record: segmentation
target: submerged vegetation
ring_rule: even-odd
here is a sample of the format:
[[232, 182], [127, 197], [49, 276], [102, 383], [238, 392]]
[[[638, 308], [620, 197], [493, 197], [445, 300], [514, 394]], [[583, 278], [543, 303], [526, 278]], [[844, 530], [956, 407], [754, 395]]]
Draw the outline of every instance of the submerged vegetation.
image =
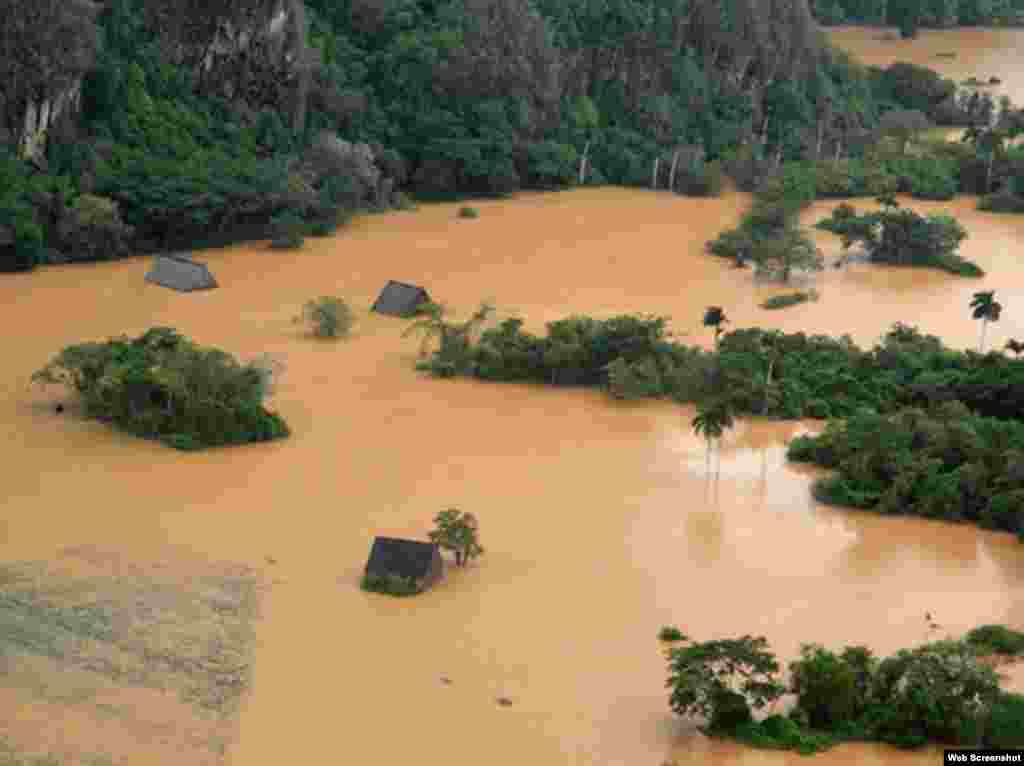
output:
[[848, 257], [851, 246], [859, 246], [871, 262], [902, 266], [919, 266], [937, 268], [962, 276], [981, 277], [985, 272], [975, 264], [960, 257], [956, 251], [968, 233], [954, 218], [942, 215], [922, 216], [911, 210], [902, 209], [890, 194], [879, 198], [883, 205], [883, 211], [858, 215], [855, 208], [845, 204], [837, 207], [829, 218], [819, 221], [815, 226], [841, 236], [844, 258]]
[[422, 592], [422, 588], [418, 586], [415, 579], [395, 574], [386, 574], [382, 575], [365, 573], [362, 577], [360, 583], [361, 589], [367, 592], [379, 593], [399, 597], [414, 596]]
[[[906, 513], [974, 524], [1024, 535], [1024, 431], [1017, 421], [1024, 416], [1024, 362], [999, 353], [958, 352], [945, 347], [939, 339], [898, 323], [873, 350], [861, 350], [850, 340], [750, 328], [734, 330], [717, 338], [725, 314], [718, 306], [707, 310], [716, 330], [715, 352], [674, 342], [667, 335], [665, 318], [624, 316], [603, 320], [574, 317], [550, 323], [545, 338], [522, 331], [522, 320], [508, 319], [481, 332], [477, 341], [460, 326], [440, 321], [438, 333], [450, 339], [419, 363], [420, 368], [440, 376], [466, 375], [493, 381], [529, 381], [558, 385], [601, 386], [618, 398], [666, 397], [699, 404], [694, 426], [709, 442], [731, 426], [734, 413], [784, 418], [835, 418], [821, 435], [793, 440], [789, 458], [839, 470], [838, 474], [815, 484], [815, 495], [823, 501], [889, 513]], [[483, 321], [487, 314], [481, 311], [470, 321]]]
[[343, 299], [330, 296], [323, 296], [315, 300], [308, 301], [304, 306], [301, 314], [292, 320], [296, 323], [306, 323], [310, 324], [316, 337], [329, 339], [344, 338], [348, 336], [355, 322], [355, 318], [351, 309]]
[[41, 385], [58, 384], [70, 388], [79, 396], [86, 416], [105, 421], [138, 436], [158, 439], [172, 447], [183, 450], [278, 439], [289, 435], [289, 428], [281, 417], [265, 409], [262, 403], [272, 383], [276, 368], [271, 360], [242, 364], [224, 351], [199, 347], [170, 328], [152, 328], [136, 339], [118, 338], [102, 343], [85, 343], [67, 347], [32, 377]]
[[[816, 644], [804, 644], [800, 658], [789, 665], [790, 684], [786, 685], [779, 680], [780, 665], [763, 637], [746, 636], [736, 639], [696, 642], [670, 626], [660, 631], [669, 666], [670, 708], [679, 715], [703, 717], [707, 734], [733, 738], [757, 747], [793, 750], [810, 755], [847, 740], [878, 741], [904, 747], [916, 747], [931, 743], [975, 747], [1019, 747], [1024, 745], [1024, 695], [1002, 691], [996, 672], [978, 659], [978, 652], [970, 639], [937, 641], [878, 660], [866, 646], [853, 646], [836, 653]], [[796, 696], [796, 707], [786, 716], [774, 714], [755, 721], [753, 713], [770, 705], [788, 692]], [[987, 626], [977, 631], [1014, 634], [1000, 626]]]
[[924, 409], [908, 408], [891, 415], [863, 412], [829, 423], [822, 435], [797, 437], [789, 445], [788, 458], [837, 470], [835, 475], [817, 480], [812, 491], [818, 501], [890, 514], [907, 514], [930, 518], [974, 523], [986, 528], [1018, 534], [1024, 541], [1024, 426], [1018, 422], [972, 415], [963, 404], [953, 401]]
[[812, 288], [806, 291], [799, 291], [773, 296], [765, 300], [761, 305], [762, 308], [770, 310], [784, 308], [806, 302], [811, 301], [816, 301], [820, 298], [818, 292]]

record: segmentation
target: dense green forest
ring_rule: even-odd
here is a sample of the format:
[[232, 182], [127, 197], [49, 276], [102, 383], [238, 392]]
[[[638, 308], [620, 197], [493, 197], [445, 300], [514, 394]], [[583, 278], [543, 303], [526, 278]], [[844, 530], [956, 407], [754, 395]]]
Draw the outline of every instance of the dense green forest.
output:
[[[703, 0], [328, 0], [109, 0], [104, 3], [0, 0], [4, 20], [0, 45], [0, 270], [27, 269], [38, 263], [99, 259], [175, 247], [195, 247], [264, 234], [298, 218], [328, 232], [342, 210], [403, 204], [399, 189], [419, 195], [503, 193], [584, 183], [651, 184], [653, 161], [661, 157], [658, 183], [686, 193], [712, 193], [721, 170], [756, 182], [790, 159], [857, 158], [871, 143], [886, 111], [915, 108], [942, 124], [967, 124], [991, 117], [991, 99], [958, 95], [956, 85], [920, 68], [865, 69], [828, 45], [804, 0], [720, 3]], [[26, 116], [75, 101], [51, 119], [44, 143], [26, 130]]]
[[1020, 0], [814, 0], [812, 5], [815, 18], [824, 25], [849, 24], [887, 24], [912, 29], [919, 27], [939, 27], [1019, 24], [1024, 16], [1024, 2]]

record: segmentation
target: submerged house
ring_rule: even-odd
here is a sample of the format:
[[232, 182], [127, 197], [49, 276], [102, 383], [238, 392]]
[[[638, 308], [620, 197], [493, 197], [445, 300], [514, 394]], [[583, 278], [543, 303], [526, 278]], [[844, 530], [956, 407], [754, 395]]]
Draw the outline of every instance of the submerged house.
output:
[[194, 261], [183, 255], [161, 255], [156, 258], [152, 268], [145, 276], [146, 281], [183, 292], [218, 287], [217, 283], [206, 264]]
[[384, 287], [371, 309], [376, 312], [406, 318], [414, 316], [419, 306], [430, 301], [429, 295], [423, 287], [397, 281], [391, 280]]
[[375, 537], [364, 574], [371, 577], [399, 577], [414, 583], [418, 590], [424, 590], [440, 579], [444, 571], [444, 565], [438, 544], [398, 538], [384, 537]]

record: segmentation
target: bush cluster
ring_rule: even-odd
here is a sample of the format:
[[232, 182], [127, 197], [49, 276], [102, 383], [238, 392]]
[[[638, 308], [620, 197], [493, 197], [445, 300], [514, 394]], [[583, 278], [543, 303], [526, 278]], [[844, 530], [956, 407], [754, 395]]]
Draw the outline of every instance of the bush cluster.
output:
[[343, 338], [348, 336], [355, 322], [355, 318], [351, 309], [343, 299], [330, 296], [323, 296], [315, 300], [308, 301], [304, 306], [301, 314], [293, 319], [295, 323], [305, 322], [312, 325], [314, 336], [321, 338]]
[[837, 207], [829, 218], [819, 221], [815, 226], [842, 236], [844, 251], [854, 245], [861, 245], [872, 262], [894, 265], [938, 268], [960, 276], [981, 277], [985, 272], [975, 264], [962, 258], [955, 252], [968, 233], [954, 218], [942, 215], [922, 216], [909, 209], [901, 209], [894, 200], [882, 198], [888, 205], [881, 211], [859, 215], [853, 207], [844, 204]]
[[831, 421], [821, 435], [796, 437], [789, 445], [788, 459], [811, 463], [836, 470], [836, 474], [815, 482], [814, 497], [823, 502], [894, 514], [908, 514], [931, 518], [975, 523], [982, 527], [1024, 535], [1024, 427], [1018, 422], [974, 416], [960, 402], [949, 402], [924, 410], [908, 408], [891, 415], [858, 412], [842, 421]]
[[175, 448], [185, 450], [275, 439], [289, 436], [289, 428], [280, 416], [265, 409], [261, 404], [272, 382], [273, 367], [259, 363], [241, 364], [226, 352], [197, 346], [171, 328], [156, 327], [133, 339], [122, 337], [103, 343], [86, 343], [67, 347], [32, 377], [37, 383], [66, 385], [80, 396], [86, 416], [109, 422], [134, 435], [158, 439]]
[[966, 634], [965, 639], [980, 655], [991, 655], [995, 654], [1011, 656], [1019, 656], [1024, 655], [1024, 633], [1010, 629], [1001, 625], [984, 625], [971, 630]]
[[[996, 672], [978, 660], [975, 649], [967, 641], [945, 640], [898, 652], [879, 661], [867, 647], [853, 645], [837, 653], [815, 644], [802, 645], [800, 658], [789, 665], [790, 679], [788, 686], [778, 680], [779, 665], [763, 638], [746, 637], [696, 643], [673, 628], [663, 628], [658, 638], [668, 644], [670, 706], [678, 715], [699, 715], [707, 720], [707, 733], [733, 738], [757, 747], [794, 750], [807, 754], [823, 750], [845, 740], [879, 741], [904, 747], [916, 747], [931, 743], [971, 747], [1020, 747], [1024, 742], [1024, 696], [1002, 691]], [[752, 715], [788, 692], [796, 695], [796, 705], [788, 715], [771, 715], [757, 722]]]

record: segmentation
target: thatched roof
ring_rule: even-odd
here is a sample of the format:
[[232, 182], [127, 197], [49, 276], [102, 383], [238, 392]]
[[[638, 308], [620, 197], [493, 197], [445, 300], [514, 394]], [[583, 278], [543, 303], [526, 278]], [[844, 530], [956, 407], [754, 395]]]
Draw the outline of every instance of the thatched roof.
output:
[[434, 567], [440, 564], [440, 551], [436, 544], [406, 539], [386, 537], [376, 537], [366, 567], [366, 574], [378, 576], [396, 575], [415, 580], [430, 577], [435, 571]]
[[429, 295], [422, 287], [393, 280], [387, 283], [372, 306], [372, 310], [380, 313], [402, 317], [412, 317], [419, 305], [430, 301]]
[[214, 288], [218, 286], [216, 281], [205, 264], [193, 261], [184, 255], [157, 255], [151, 270], [145, 276], [145, 280], [162, 286], [181, 291], [189, 291]]

